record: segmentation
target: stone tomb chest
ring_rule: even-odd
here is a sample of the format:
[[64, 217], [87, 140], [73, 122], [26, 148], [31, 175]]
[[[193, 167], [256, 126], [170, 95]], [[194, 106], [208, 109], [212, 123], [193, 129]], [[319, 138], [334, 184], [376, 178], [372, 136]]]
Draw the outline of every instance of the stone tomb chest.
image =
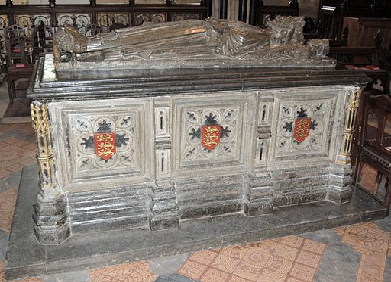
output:
[[[297, 61], [292, 53], [287, 60], [272, 67], [264, 65], [261, 61], [218, 53], [217, 55], [202, 53], [204, 57], [190, 61], [178, 54], [176, 65], [172, 60], [139, 58], [134, 53], [129, 60], [108, 61], [109, 55], [116, 56], [110, 49], [98, 59], [76, 57], [88, 53], [82, 50], [69, 61], [57, 61], [56, 55], [43, 57], [37, 67], [35, 81], [29, 95], [32, 99], [32, 117], [38, 140], [41, 191], [35, 209], [35, 232], [39, 241], [46, 244], [59, 243], [73, 234], [115, 229], [146, 229], [153, 230], [179, 228], [183, 222], [202, 218], [231, 215], [252, 216], [273, 213], [273, 209], [284, 206], [312, 202], [328, 201], [340, 204], [349, 201], [352, 195], [350, 157], [352, 130], [361, 84], [367, 81], [365, 77], [349, 71], [334, 71], [332, 62], [318, 54], [317, 63], [309, 59]], [[243, 49], [241, 54], [257, 56]], [[214, 62], [207, 58], [212, 55], [217, 56]]]

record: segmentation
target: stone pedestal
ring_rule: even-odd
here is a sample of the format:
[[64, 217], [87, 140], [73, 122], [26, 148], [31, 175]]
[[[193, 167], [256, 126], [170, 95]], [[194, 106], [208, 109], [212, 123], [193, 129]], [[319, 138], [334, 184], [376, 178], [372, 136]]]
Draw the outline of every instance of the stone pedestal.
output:
[[36, 205], [34, 205], [34, 232], [38, 241], [42, 244], [52, 245], [59, 244], [68, 238], [71, 232], [67, 212], [67, 202], [65, 196], [59, 191], [54, 190], [49, 193], [45, 193], [42, 191], [38, 196]]
[[329, 180], [329, 189], [327, 197], [327, 200], [333, 202], [337, 204], [343, 204], [349, 202], [352, 196], [353, 192], [353, 185], [352, 187], [353, 179], [353, 171], [350, 164], [343, 165], [337, 164], [332, 164], [329, 169], [330, 169]]
[[236, 217], [251, 218], [276, 212], [286, 206], [328, 201], [340, 204], [348, 202], [352, 194], [351, 184], [350, 153], [354, 122], [359, 92], [356, 81], [367, 81], [355, 72], [318, 69], [290, 69], [240, 68], [172, 69], [162, 75], [159, 71], [137, 72], [128, 77], [69, 81], [53, 77], [54, 67], [43, 62], [38, 67], [36, 86], [30, 96], [34, 101], [32, 115], [37, 137], [41, 192], [35, 207], [35, 233], [40, 242], [46, 244], [58, 243], [73, 235], [125, 229], [140, 232], [179, 229], [205, 219], [217, 222], [221, 217]]

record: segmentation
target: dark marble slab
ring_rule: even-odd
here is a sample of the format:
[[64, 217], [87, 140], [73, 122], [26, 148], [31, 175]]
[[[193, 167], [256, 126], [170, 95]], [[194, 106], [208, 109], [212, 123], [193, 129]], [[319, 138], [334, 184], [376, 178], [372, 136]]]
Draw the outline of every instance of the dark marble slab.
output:
[[319, 282], [338, 282], [343, 281], [350, 282], [356, 281], [359, 265], [360, 265], [361, 255], [354, 251], [352, 247], [345, 244], [341, 242], [334, 242], [336, 243], [329, 244], [326, 249], [322, 260], [314, 279], [314, 281]]
[[[163, 230], [156, 232], [145, 230], [122, 230], [91, 233], [87, 235], [75, 235], [60, 245], [54, 246], [44, 246], [39, 244], [33, 235], [32, 206], [35, 201], [38, 190], [38, 175], [36, 166], [23, 169], [21, 184], [6, 259], [5, 273], [8, 279], [13, 279], [26, 276], [42, 275], [64, 271], [73, 271], [130, 261], [154, 258], [161, 256], [169, 256], [213, 247], [258, 240], [331, 228], [341, 225], [382, 218], [386, 216], [386, 210], [365, 193], [357, 189], [351, 202], [340, 206], [327, 202], [313, 203], [276, 209], [273, 214], [256, 217], [246, 217], [240, 214], [229, 216], [185, 221], [181, 223], [180, 229]], [[330, 236], [325, 234], [320, 236]]]
[[9, 237], [9, 233], [4, 231], [0, 229], [0, 260], [4, 260], [6, 252], [8, 239]]
[[28, 97], [34, 99], [72, 99], [76, 100], [96, 98], [100, 99], [126, 97], [154, 97], [168, 94], [172, 95], [188, 93], [237, 90], [239, 96], [242, 89], [265, 89], [304, 86], [347, 85], [366, 84], [369, 80], [365, 73], [351, 70], [336, 70], [332, 68], [317, 67], [313, 68], [296, 68], [282, 67], [278, 68], [268, 67], [234, 67], [230, 66], [213, 68], [179, 68], [160, 70], [153, 69], [149, 70], [133, 70], [125, 76], [122, 69], [118, 69], [119, 75], [111, 75], [105, 79], [99, 78], [93, 71], [80, 73], [82, 75], [70, 78], [44, 79], [44, 59], [42, 58], [36, 68], [34, 87], [28, 89]]
[[176, 274], [171, 274], [169, 275], [163, 275], [158, 277], [154, 282], [198, 282], [194, 280], [187, 277]]

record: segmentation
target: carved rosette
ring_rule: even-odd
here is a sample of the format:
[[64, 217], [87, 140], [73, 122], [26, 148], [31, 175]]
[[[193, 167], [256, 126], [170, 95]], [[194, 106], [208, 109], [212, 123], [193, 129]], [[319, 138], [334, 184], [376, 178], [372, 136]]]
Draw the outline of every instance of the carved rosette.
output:
[[[235, 135], [238, 119], [239, 108], [230, 108], [228, 109], [211, 109], [195, 110], [195, 109], [184, 112], [186, 124], [186, 146], [184, 160], [204, 160], [213, 158], [226, 157], [235, 154], [237, 139], [236, 141]], [[214, 129], [219, 128], [215, 130], [218, 136], [211, 136], [220, 141], [215, 144], [209, 144], [203, 133], [212, 128]]]

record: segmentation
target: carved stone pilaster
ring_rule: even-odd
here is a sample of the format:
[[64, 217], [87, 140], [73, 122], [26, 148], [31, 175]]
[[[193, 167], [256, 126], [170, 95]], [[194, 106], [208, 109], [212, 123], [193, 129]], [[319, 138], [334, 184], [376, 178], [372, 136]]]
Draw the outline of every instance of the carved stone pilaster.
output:
[[35, 213], [33, 217], [34, 221], [34, 228], [35, 234], [39, 242], [43, 244], [59, 244], [70, 236], [70, 226], [68, 218], [66, 206], [66, 198], [57, 185], [55, 177], [55, 169], [53, 157], [52, 143], [49, 125], [49, 120], [47, 104], [34, 101], [31, 105], [31, 114], [33, 127], [36, 133], [38, 151], [37, 158], [39, 168], [40, 192], [37, 198], [37, 204], [33, 206]]
[[154, 114], [155, 114], [154, 124], [155, 128], [155, 162], [156, 186], [152, 188], [151, 206], [150, 227], [151, 230], [157, 230], [173, 228], [177, 228], [179, 225], [179, 220], [175, 189], [170, 179], [171, 173], [171, 121], [170, 100], [168, 99], [163, 98], [155, 100]]
[[350, 90], [349, 101], [345, 117], [344, 130], [344, 136], [342, 146], [339, 154], [336, 161], [337, 164], [345, 165], [351, 163], [351, 154], [353, 138], [355, 129], [355, 125], [357, 116], [357, 110], [359, 106], [360, 98], [362, 89], [358, 87], [355, 87]]
[[247, 181], [248, 179], [248, 188], [247, 199], [244, 199], [244, 212], [246, 215], [253, 216], [264, 214], [273, 213], [273, 186], [270, 175], [266, 170], [264, 173], [259, 173], [256, 175], [249, 175]]
[[262, 214], [273, 213], [273, 186], [270, 174], [266, 168], [271, 135], [271, 126], [274, 98], [264, 94], [258, 103], [258, 122], [257, 126], [255, 159], [254, 163], [255, 165], [255, 174], [251, 174], [246, 177], [247, 178], [245, 182], [247, 189], [244, 200], [244, 212], [246, 215], [253, 216]]
[[351, 166], [351, 153], [356, 120], [362, 89], [358, 87], [355, 87], [350, 90], [347, 109], [345, 117], [343, 142], [335, 163], [330, 165], [328, 192], [327, 199], [338, 204], [349, 202], [352, 196], [353, 186], [353, 172]]

